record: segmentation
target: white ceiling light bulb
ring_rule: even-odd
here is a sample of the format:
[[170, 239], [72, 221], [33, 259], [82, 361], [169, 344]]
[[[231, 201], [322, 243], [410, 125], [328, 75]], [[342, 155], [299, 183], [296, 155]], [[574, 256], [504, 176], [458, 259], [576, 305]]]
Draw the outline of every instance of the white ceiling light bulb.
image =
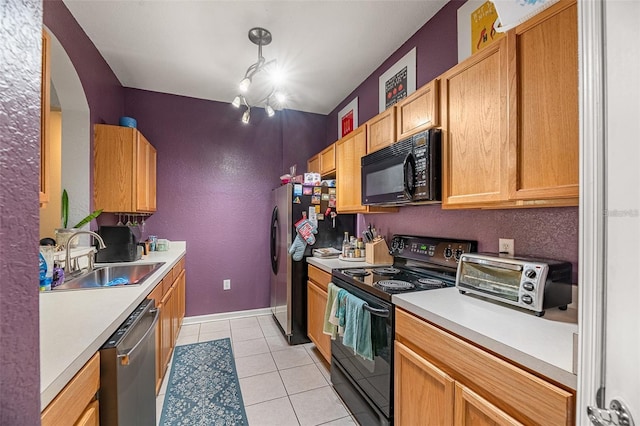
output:
[[281, 92], [277, 92], [275, 95], [276, 99], [278, 102], [278, 103], [282, 105], [283, 104], [286, 102], [286, 98], [285, 94]]
[[249, 123], [250, 119], [250, 109], [247, 109], [243, 114], [242, 119], [242, 123], [247, 124]]
[[241, 104], [241, 100], [240, 96], [236, 96], [233, 101], [232, 104], [234, 107], [239, 108], [240, 104]]
[[244, 93], [246, 92], [251, 84], [251, 79], [247, 77], [246, 77], [240, 82], [239, 86], [239, 90]]
[[266, 114], [267, 112], [268, 117], [270, 117], [274, 116], [275, 112], [273, 108], [268, 104], [267, 104], [265, 108]]

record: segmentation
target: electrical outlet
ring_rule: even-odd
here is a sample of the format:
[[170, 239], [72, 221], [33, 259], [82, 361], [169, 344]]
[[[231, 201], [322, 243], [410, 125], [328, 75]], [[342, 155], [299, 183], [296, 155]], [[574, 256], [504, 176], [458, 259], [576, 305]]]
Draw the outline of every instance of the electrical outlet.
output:
[[231, 284], [231, 283], [230, 279], [226, 279], [224, 280], [223, 281], [223, 290], [230, 290]]
[[514, 254], [514, 239], [507, 239], [499, 238], [499, 253], [502, 254], [507, 254], [513, 256]]

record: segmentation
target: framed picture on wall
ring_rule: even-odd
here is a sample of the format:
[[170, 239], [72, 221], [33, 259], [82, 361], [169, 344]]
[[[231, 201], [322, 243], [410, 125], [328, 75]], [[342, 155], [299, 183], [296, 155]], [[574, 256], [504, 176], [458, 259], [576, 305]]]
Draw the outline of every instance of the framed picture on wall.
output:
[[356, 97], [343, 108], [338, 114], [338, 139], [343, 137], [358, 127], [358, 97]]
[[415, 47], [392, 66], [383, 74], [379, 78], [379, 112], [382, 112], [399, 101], [405, 98], [416, 90], [416, 50]]
[[504, 37], [504, 33], [498, 32], [495, 26], [498, 16], [495, 5], [492, 1], [486, 0], [470, 0], [457, 10], [458, 53], [458, 63], [497, 40]]

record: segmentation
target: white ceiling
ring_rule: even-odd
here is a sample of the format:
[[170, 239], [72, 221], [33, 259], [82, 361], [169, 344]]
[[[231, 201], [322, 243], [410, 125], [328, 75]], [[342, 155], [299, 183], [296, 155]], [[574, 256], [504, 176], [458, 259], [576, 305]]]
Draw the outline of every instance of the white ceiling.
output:
[[[96, 46], [124, 86], [231, 103], [237, 92], [237, 87], [247, 68], [257, 60], [258, 47], [248, 39], [248, 31], [254, 27], [263, 27], [272, 32], [273, 42], [263, 48], [263, 55], [267, 61], [275, 58], [288, 77], [283, 87], [289, 98], [284, 108], [315, 113], [328, 114], [443, 6], [448, 0], [403, 1], [399, 0], [244, 1], [202, 0], [134, 0], [107, 1], [89, 0], [63, 0], [67, 7]], [[247, 97], [251, 103], [266, 96], [267, 89], [263, 88], [262, 93], [256, 90]], [[254, 78], [255, 88], [266, 83], [266, 77], [259, 75]]]

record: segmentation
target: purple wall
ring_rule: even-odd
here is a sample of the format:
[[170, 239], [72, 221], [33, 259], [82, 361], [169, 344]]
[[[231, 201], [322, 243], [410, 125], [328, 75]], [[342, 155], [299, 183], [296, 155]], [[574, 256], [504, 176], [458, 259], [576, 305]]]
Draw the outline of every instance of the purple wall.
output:
[[[262, 109], [253, 109], [250, 125], [243, 125], [240, 120], [241, 112], [228, 104], [127, 88], [125, 94], [126, 114], [137, 119], [139, 129], [156, 148], [158, 154], [157, 211], [146, 223], [146, 231], [161, 238], [187, 241], [187, 316], [261, 308], [269, 306], [270, 267], [268, 250], [270, 217], [272, 208], [271, 192], [279, 183], [279, 176], [288, 171], [289, 165], [303, 162], [322, 147], [324, 139], [324, 116], [282, 110], [272, 118], [267, 118]], [[223, 279], [231, 279], [231, 291], [222, 291]]]
[[[78, 74], [85, 93], [90, 110], [90, 120], [92, 124], [98, 123], [117, 124], [119, 117], [123, 116], [124, 106], [124, 89], [115, 75], [95, 46], [61, 0], [45, 0], [44, 5], [44, 23], [60, 42], [64, 48]], [[91, 144], [93, 141], [93, 132], [91, 132]]]
[[573, 265], [573, 283], [577, 282], [578, 240], [579, 236], [578, 223], [578, 209], [574, 207], [503, 210], [442, 210], [439, 205], [401, 207], [398, 213], [388, 214], [364, 215], [366, 223], [371, 223], [384, 235], [388, 237], [395, 233], [458, 238], [475, 240], [479, 242], [478, 251], [498, 252], [498, 238], [514, 238], [516, 255], [528, 255], [570, 261]]
[[[578, 242], [578, 208], [548, 208], [501, 210], [465, 210], [459, 211], [443, 210], [438, 206], [401, 207], [399, 213], [389, 214], [365, 215], [359, 219], [359, 223], [373, 223], [388, 235], [395, 233], [475, 239], [479, 241], [479, 249], [485, 251], [497, 251], [498, 238], [514, 238], [516, 254], [528, 254], [570, 261], [573, 265], [574, 282], [577, 282]], [[416, 88], [420, 87], [457, 64], [457, 9], [466, 1], [452, 0], [395, 52], [357, 88], [337, 106], [327, 119], [327, 145], [333, 143], [337, 136], [337, 113], [357, 95], [359, 99], [358, 113], [360, 125], [378, 114], [378, 77], [415, 46], [417, 55]]]
[[329, 115], [327, 122], [327, 135], [326, 146], [338, 140], [337, 120], [338, 112], [348, 104], [354, 97], [358, 96], [358, 118], [359, 124], [364, 123], [379, 113], [378, 91], [379, 77], [414, 47], [416, 48], [416, 88], [421, 87], [447, 70], [457, 63], [457, 9], [467, 1], [451, 0], [441, 10], [385, 61], [359, 86], [336, 107]]
[[40, 105], [42, 4], [39, 0], [2, 2], [0, 12], [3, 21], [0, 27], [0, 74], [2, 82], [2, 95], [0, 99], [0, 222], [0, 386], [0, 425], [34, 425], [40, 423], [39, 302], [37, 278], [38, 272], [39, 208], [38, 204], [40, 151]]

